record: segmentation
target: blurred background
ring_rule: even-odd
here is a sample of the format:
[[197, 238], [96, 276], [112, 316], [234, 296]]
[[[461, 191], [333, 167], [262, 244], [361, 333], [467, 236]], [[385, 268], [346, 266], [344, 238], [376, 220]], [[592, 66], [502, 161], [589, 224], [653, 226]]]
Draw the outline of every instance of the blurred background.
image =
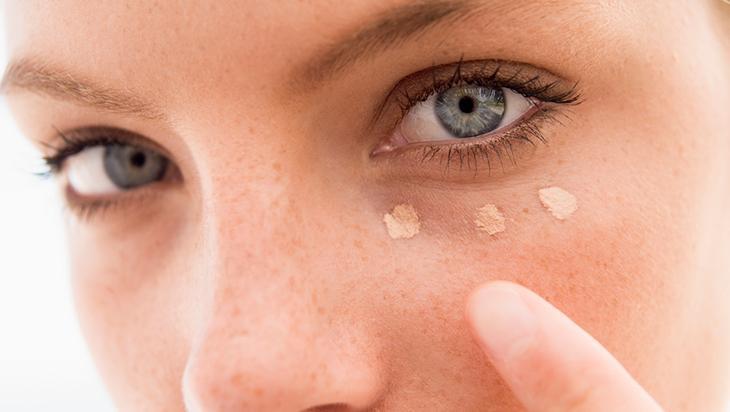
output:
[[[34, 173], [43, 170], [39, 154], [23, 140], [10, 117], [5, 102], [0, 101], [0, 411], [113, 411], [113, 407], [92, 365], [75, 318], [69, 279], [62, 220], [63, 210], [52, 181], [39, 178]], [[0, 46], [0, 64], [4, 70], [6, 63], [5, 37]], [[0, 33], [4, 36], [4, 17], [0, 6]]]

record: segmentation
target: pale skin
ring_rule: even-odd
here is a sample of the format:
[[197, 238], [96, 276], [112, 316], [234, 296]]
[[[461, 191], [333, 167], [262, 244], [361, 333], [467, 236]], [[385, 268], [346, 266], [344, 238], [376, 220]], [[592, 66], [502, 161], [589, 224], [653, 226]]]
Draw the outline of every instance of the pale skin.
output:
[[[96, 126], [130, 131], [137, 142], [164, 155], [171, 165], [165, 178], [140, 188], [102, 196], [74, 194], [71, 159], [55, 175], [69, 205], [67, 221], [75, 296], [81, 325], [101, 374], [118, 408], [127, 411], [570, 410], [711, 411], [725, 408], [730, 386], [730, 333], [729, 269], [730, 131], [730, 7], [720, 1], [485, 1], [442, 3], [423, 8], [408, 0], [355, 2], [223, 1], [101, 1], [11, 1], [6, 12], [10, 60], [19, 68], [4, 84], [4, 94], [22, 131], [48, 157], [65, 142], [59, 134]], [[513, 162], [447, 167], [441, 154], [433, 161], [389, 152], [393, 130], [403, 112], [387, 97], [412, 73], [461, 61], [471, 64], [506, 60], [504, 74], [515, 62], [552, 79], [580, 90], [580, 104], [552, 103], [569, 116], [539, 125], [548, 144], [520, 145]], [[422, 219], [419, 234], [407, 239], [390, 239], [382, 215], [402, 203], [412, 205]], [[538, 190], [558, 185], [578, 198], [579, 210], [560, 222], [539, 203]], [[492, 236], [474, 227], [476, 210], [489, 202], [506, 217], [505, 231]], [[112, 205], [88, 214], [89, 205], [101, 200]]]

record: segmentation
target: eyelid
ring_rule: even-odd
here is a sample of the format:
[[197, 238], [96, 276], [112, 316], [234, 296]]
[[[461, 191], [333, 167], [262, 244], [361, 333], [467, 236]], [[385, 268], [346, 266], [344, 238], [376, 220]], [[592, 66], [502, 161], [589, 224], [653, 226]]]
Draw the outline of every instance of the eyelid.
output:
[[[491, 170], [497, 161], [504, 171], [506, 162], [517, 164], [514, 149], [524, 146], [535, 148], [537, 142], [547, 143], [547, 138], [542, 128], [553, 122], [563, 126], [562, 117], [569, 118], [569, 106], [580, 104], [582, 99], [577, 82], [562, 78], [549, 71], [528, 64], [498, 60], [466, 61], [433, 67], [415, 73], [398, 82], [374, 116], [375, 124], [384, 126], [373, 131], [374, 143], [368, 151], [370, 160], [381, 166], [376, 171], [389, 179], [424, 178], [442, 182], [457, 158], [459, 173], [464, 168], [473, 172], [470, 181], [474, 180], [478, 170], [488, 169], [487, 175], [491, 175]], [[535, 103], [535, 107], [508, 126], [483, 135], [467, 139], [458, 139], [440, 142], [433, 141], [402, 144], [392, 140], [406, 115], [413, 106], [435, 94], [440, 93], [450, 88], [468, 84], [494, 88], [499, 87], [510, 89]], [[446, 166], [440, 174], [435, 167], [424, 164], [435, 161]]]
[[414, 104], [424, 100], [431, 94], [441, 92], [457, 84], [472, 83], [490, 87], [507, 87], [527, 97], [534, 97], [546, 102], [565, 104], [579, 104], [582, 100], [577, 81], [565, 79], [547, 70], [525, 63], [494, 59], [472, 60], [434, 66], [411, 74], [396, 83], [381, 104], [377, 107], [370, 124], [375, 126], [394, 106], [400, 109], [400, 117]]
[[514, 125], [498, 132], [480, 137], [453, 141], [449, 143], [427, 142], [406, 145], [380, 156], [372, 156], [370, 161], [379, 166], [372, 169], [378, 179], [387, 182], [415, 183], [420, 186], [431, 186], [450, 189], [449, 183], [467, 184], [480, 182], [484, 178], [492, 179], [494, 170], [504, 172], [518, 165], [517, 160], [528, 154], [533, 154], [537, 148], [537, 143], [547, 143], [548, 137], [552, 135], [552, 129], [546, 127], [552, 124], [565, 125], [560, 117], [569, 116], [562, 106], [543, 104], [540, 108]]
[[[179, 186], [184, 180], [181, 172], [167, 150], [144, 136], [126, 129], [97, 125], [63, 131], [56, 129], [57, 135], [49, 140], [59, 146], [46, 145], [54, 152], [44, 158], [49, 170], [41, 175], [46, 176], [53, 175], [60, 178], [59, 183], [62, 185], [66, 208], [72, 215], [85, 221], [102, 213], [118, 208], [124, 209], [141, 206], [145, 208], [154, 204], [153, 200], [169, 190]], [[97, 195], [89, 196], [76, 193], [68, 181], [63, 169], [65, 160], [89, 148], [115, 144], [139, 147], [158, 153], [167, 159], [168, 165], [165, 177], [161, 180], [130, 190], [107, 195]]]
[[[116, 144], [121, 145], [130, 145], [150, 150], [158, 153], [174, 164], [168, 151], [151, 140], [130, 130], [106, 126], [93, 125], [86, 127], [77, 128], [66, 131], [62, 131], [54, 127], [56, 134], [46, 146], [52, 150], [51, 154], [43, 158], [51, 174], [62, 172], [64, 160], [90, 147]], [[52, 145], [57, 142], [57, 147]]]
[[[420, 141], [408, 142], [403, 146], [393, 149], [393, 151], [404, 150], [411, 148], [426, 146], [434, 146], [454, 144], [469, 144], [479, 142], [485, 142], [489, 143], [490, 139], [501, 136], [523, 122], [529, 119], [539, 111], [545, 109], [545, 104], [541, 102], [537, 102], [532, 104], [529, 110], [507, 124], [505, 124], [494, 130], [484, 134], [467, 138], [456, 138], [445, 140]], [[371, 153], [371, 157], [386, 151], [382, 150], [376, 150]], [[401, 125], [399, 124], [394, 133], [401, 134], [400, 129]], [[535, 136], [542, 141], [543, 137]], [[405, 137], [401, 137], [402, 141], [405, 141]], [[400, 138], [397, 134], [395, 138]]]

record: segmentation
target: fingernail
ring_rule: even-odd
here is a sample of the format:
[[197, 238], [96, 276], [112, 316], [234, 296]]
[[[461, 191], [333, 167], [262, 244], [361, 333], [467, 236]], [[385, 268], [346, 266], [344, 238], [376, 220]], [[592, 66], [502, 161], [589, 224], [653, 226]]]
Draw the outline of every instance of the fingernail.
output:
[[506, 360], [518, 355], [526, 350], [532, 342], [537, 330], [537, 320], [518, 292], [506, 285], [490, 284], [476, 291], [470, 302], [470, 308], [476, 334], [490, 357], [499, 360]]

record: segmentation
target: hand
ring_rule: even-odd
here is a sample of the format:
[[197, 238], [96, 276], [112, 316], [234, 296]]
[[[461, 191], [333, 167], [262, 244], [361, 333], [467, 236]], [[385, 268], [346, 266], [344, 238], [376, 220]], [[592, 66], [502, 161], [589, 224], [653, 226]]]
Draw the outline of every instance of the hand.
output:
[[561, 312], [530, 290], [510, 282], [494, 281], [481, 286], [470, 295], [467, 307], [467, 318], [478, 342], [504, 380], [528, 411], [661, 411], [660, 406], [599, 343]]

